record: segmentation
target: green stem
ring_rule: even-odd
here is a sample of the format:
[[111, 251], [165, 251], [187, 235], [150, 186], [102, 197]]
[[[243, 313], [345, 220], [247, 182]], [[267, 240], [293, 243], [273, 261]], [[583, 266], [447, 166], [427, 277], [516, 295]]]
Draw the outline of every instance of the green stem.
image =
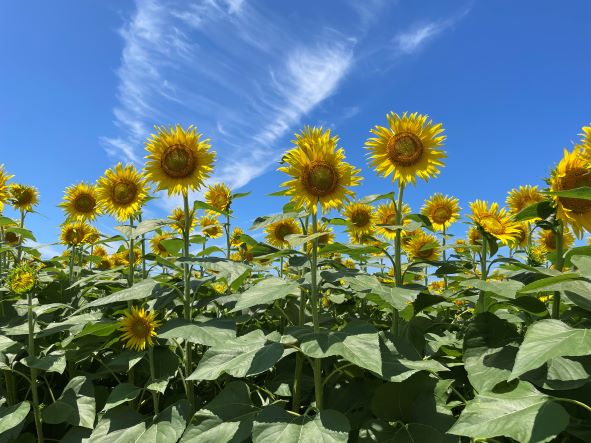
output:
[[[301, 403], [301, 388], [303, 369], [304, 357], [302, 353], [298, 352], [296, 355], [296, 362], [294, 380], [292, 408], [293, 412], [297, 413], [300, 409]], [[303, 328], [305, 321], [305, 305], [306, 301], [305, 294], [304, 290], [301, 290], [299, 309], [298, 325]]]
[[[444, 264], [447, 260], [446, 247], [446, 226], [444, 223], [442, 233], [442, 253]], [[443, 278], [444, 280], [444, 290], [448, 290], [448, 283], [447, 274], [444, 274]]]
[[573, 399], [567, 398], [561, 398], [555, 397], [554, 400], [565, 402], [566, 402], [577, 405], [585, 409], [589, 412], [591, 412], [591, 407], [588, 405], [584, 403]]
[[[318, 238], [314, 238], [313, 241], [311, 267], [311, 287], [310, 296], [311, 309], [313, 321], [314, 333], [318, 335], [320, 331], [319, 316], [317, 278], [317, 264], [318, 242]], [[316, 406], [318, 410], [323, 410], [323, 389], [321, 369], [322, 360], [318, 358], [313, 360], [314, 363], [313, 368], [315, 391]], [[315, 210], [312, 214], [312, 234], [317, 233], [317, 215]]]
[[[134, 282], [134, 240], [133, 233], [130, 234], [128, 249], [128, 259], [129, 263], [128, 268], [128, 287], [132, 287]], [[133, 230], [133, 217], [130, 217], [130, 232], [134, 231]]]
[[[398, 196], [395, 209], [396, 209], [396, 213], [395, 222], [397, 227], [396, 231], [394, 247], [395, 277], [395, 281], [396, 287], [402, 287], [403, 285], [401, 262], [401, 231], [400, 227], [402, 223], [403, 208], [402, 210], [403, 202], [404, 184], [399, 181], [398, 188]], [[392, 314], [391, 333], [395, 336], [397, 336], [399, 332], [399, 314], [398, 310], [394, 308]]]
[[69, 281], [70, 285], [74, 282], [73, 277], [74, 259], [75, 251], [75, 247], [73, 244], [70, 248], [69, 267]]
[[[150, 346], [148, 350], [149, 363], [150, 369], [150, 379], [151, 383], [154, 383], [156, 379], [155, 372], [155, 368], [153, 352], [153, 346]], [[155, 415], [159, 414], [159, 402], [158, 393], [152, 390], [151, 391], [153, 402], [154, 411]]]
[[[563, 243], [564, 226], [562, 221], [558, 219], [558, 226], [556, 232], [556, 267], [558, 271], [562, 272], [563, 264]], [[560, 316], [560, 311], [561, 295], [559, 291], [555, 291], [553, 296], [552, 311], [552, 318], [557, 320]]]
[[[486, 281], [487, 277], [487, 248], [488, 244], [486, 236], [483, 232], [481, 236], [482, 245], [480, 255], [481, 277], [481, 281]], [[485, 304], [485, 296], [484, 298], [485, 290], [480, 290], [478, 302], [476, 309], [476, 314], [484, 313], [486, 311]]]
[[[41, 412], [39, 406], [39, 400], [37, 386], [37, 369], [32, 367], [30, 369], [30, 381], [33, 403], [34, 418], [37, 434], [37, 439], [39, 443], [44, 441], [41, 419]], [[34, 329], [34, 322], [32, 304], [32, 293], [28, 292], [27, 296], [28, 306], [28, 354], [31, 359], [35, 359]]]
[[[142, 279], [146, 279], [147, 278], [146, 267], [146, 261], [145, 257], [146, 253], [145, 236], [146, 235], [142, 233], [141, 238], [141, 243], [142, 265]], [[142, 216], [140, 212], [138, 215], [138, 223], [142, 223]]]
[[226, 255], [228, 260], [230, 259], [231, 251], [230, 227], [230, 216], [228, 212], [226, 215], [226, 221], [224, 225], [225, 232], [226, 236]]
[[[191, 226], [191, 214], [189, 211], [189, 202], [187, 189], [183, 193], [184, 213], [183, 242], [184, 240], [183, 252], [184, 258], [188, 260], [190, 256], [190, 241], [189, 241]], [[185, 261], [183, 267], [184, 303], [184, 318], [190, 321], [192, 316], [191, 307], [190, 269], [190, 265], [188, 261]], [[191, 375], [192, 367], [192, 348], [190, 342], [185, 341], [185, 379]], [[188, 399], [192, 409], [195, 410], [195, 405], [194, 386], [193, 381], [187, 379], [186, 386]]]
[[[16, 264], [20, 263], [22, 256], [22, 249], [23, 237], [21, 234], [19, 237], [19, 242], [17, 252], [17, 257]], [[20, 212], [20, 228], [23, 229], [24, 227], [24, 222], [26, 213], [25, 211], [21, 209]]]

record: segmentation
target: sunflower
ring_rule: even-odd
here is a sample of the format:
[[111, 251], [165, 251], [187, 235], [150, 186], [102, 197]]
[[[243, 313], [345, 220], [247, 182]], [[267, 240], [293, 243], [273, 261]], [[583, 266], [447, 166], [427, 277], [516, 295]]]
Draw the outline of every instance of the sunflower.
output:
[[469, 204], [473, 215], [470, 216], [473, 222], [481, 226], [484, 231], [496, 238], [506, 245], [514, 241], [515, 237], [520, 236], [517, 228], [518, 224], [512, 221], [507, 212], [504, 208], [499, 208], [498, 204], [494, 201], [489, 207], [487, 202], [481, 200], [477, 200]]
[[350, 258], [347, 258], [342, 261], [342, 264], [346, 267], [350, 269], [357, 269], [357, 265], [355, 261]]
[[[183, 234], [185, 223], [185, 214], [183, 209], [181, 207], [173, 209], [172, 214], [167, 217], [173, 221], [172, 226], [175, 230], [181, 234]], [[193, 230], [196, 224], [195, 212], [192, 209], [190, 212], [190, 232]]]
[[124, 167], [120, 162], [112, 169], [105, 170], [105, 175], [98, 180], [97, 193], [98, 201], [102, 211], [115, 216], [119, 222], [127, 221], [132, 216], [138, 212], [148, 195], [149, 188], [143, 175], [139, 174], [133, 165], [129, 164]]
[[186, 130], [177, 124], [176, 128], [155, 127], [157, 134], [152, 134], [146, 143], [146, 149], [149, 154], [145, 157], [148, 159], [145, 168], [148, 179], [157, 184], [157, 190], [167, 189], [169, 196], [192, 190], [198, 190], [211, 174], [216, 153], [210, 150], [210, 139], [202, 140], [202, 134], [197, 133], [195, 127], [191, 126]]
[[93, 247], [92, 255], [98, 257], [107, 257], [108, 255], [108, 253], [106, 249], [101, 245], [97, 245]]
[[508, 194], [506, 201], [510, 214], [516, 214], [531, 205], [540, 202], [544, 200], [544, 197], [539, 190], [537, 185], [535, 186], [528, 185], [524, 186], [521, 186], [517, 189], [512, 189]]
[[209, 216], [205, 216], [200, 219], [200, 224], [201, 230], [204, 235], [209, 238], [217, 238], [223, 235], [223, 231], [222, 227], [216, 217]]
[[[556, 233], [552, 230], [541, 230], [538, 236], [538, 244], [542, 246], [547, 251], [555, 251], [557, 246], [556, 245]], [[572, 247], [574, 243], [575, 239], [571, 232], [565, 228], [563, 234], [563, 250], [565, 251]]]
[[441, 249], [436, 237], [430, 234], [427, 234], [422, 231], [418, 231], [415, 235], [412, 236], [405, 247], [405, 249], [411, 260], [432, 261], [439, 260]]
[[421, 210], [422, 214], [428, 217], [434, 229], [437, 230], [442, 231], [448, 227], [458, 219], [460, 210], [459, 201], [457, 198], [444, 195], [440, 193], [436, 193], [425, 201], [425, 203]]
[[[569, 152], [565, 148], [564, 156], [552, 173], [550, 179], [550, 190], [555, 192], [573, 189], [587, 186], [591, 186], [591, 171], [583, 158], [579, 149]], [[591, 232], [591, 200], [554, 196], [554, 201], [557, 211], [557, 217], [571, 226], [577, 237], [581, 237], [583, 232], [583, 228]]]
[[[208, 187], [204, 197], [207, 203], [215, 208], [220, 212], [228, 212], [232, 201], [231, 198], [232, 197], [230, 188], [223, 183], [219, 183]], [[219, 215], [219, 213], [211, 210], [207, 210], [208, 214], [215, 216]]]
[[9, 185], [6, 184], [8, 180], [14, 176], [12, 175], [8, 175], [5, 171], [3, 163], [0, 167], [0, 213], [2, 213], [4, 207], [4, 203], [8, 201], [10, 196]]
[[287, 218], [273, 223], [267, 226], [265, 230], [266, 234], [266, 239], [268, 243], [279, 248], [282, 248], [289, 245], [289, 244], [285, 238], [288, 235], [297, 234], [301, 234], [302, 232], [300, 225], [294, 218]]
[[510, 247], [515, 248], [513, 249], [520, 248], [525, 248], [528, 244], [528, 239], [530, 231], [529, 229], [529, 225], [526, 221], [521, 223], [517, 223], [516, 226], [517, 232], [513, 240], [510, 244]]
[[76, 246], [85, 243], [89, 230], [90, 226], [85, 223], [81, 222], [76, 222], [72, 223], [68, 222], [61, 226], [60, 241], [61, 243], [70, 246]]
[[222, 281], [217, 281], [210, 284], [212, 288], [217, 294], [221, 295], [225, 294], [228, 288], [227, 284]]
[[10, 271], [6, 280], [6, 285], [11, 292], [18, 295], [26, 293], [33, 289], [37, 282], [37, 270], [27, 264], [21, 264]]
[[122, 339], [127, 341], [125, 347], [134, 349], [138, 351], [143, 351], [147, 346], [151, 347], [154, 343], [153, 337], [157, 336], [155, 329], [160, 326], [160, 322], [156, 320], [156, 312], [152, 311], [147, 311], [143, 308], [138, 308], [133, 306], [131, 310], [124, 313], [125, 317], [119, 321], [119, 330], [123, 331]]
[[442, 159], [447, 156], [440, 148], [446, 137], [442, 135], [443, 129], [442, 124], [433, 124], [431, 120], [427, 121], [428, 116], [416, 113], [399, 115], [393, 112], [387, 115], [389, 127], [377, 126], [370, 131], [378, 137], [368, 139], [365, 145], [370, 151], [370, 163], [380, 175], [386, 177], [392, 174], [393, 181], [397, 180], [402, 184], [411, 183], [416, 184], [416, 177], [427, 180], [438, 175], [439, 171], [438, 167], [444, 166]]
[[437, 280], [439, 281], [434, 281], [430, 283], [429, 283], [428, 287], [431, 293], [441, 294], [444, 290], [445, 288], [445, 284], [444, 280]]
[[[327, 222], [320, 222], [317, 227], [317, 233], [323, 233], [323, 235], [317, 237], [318, 243], [318, 247], [320, 248], [334, 242], [335, 236], [334, 232], [330, 226], [328, 226]], [[311, 255], [312, 251], [313, 243], [308, 241], [305, 245], [306, 252]]]
[[[125, 267], [129, 266], [129, 249], [124, 248], [112, 255], [111, 258], [116, 266], [125, 266]], [[132, 254], [133, 264], [137, 266], [140, 262], [142, 256], [140, 247], [134, 247]]]
[[457, 239], [452, 247], [457, 254], [461, 254], [465, 253], [467, 249], [466, 250], [465, 244], [466, 246], [466, 241], [462, 239]]
[[581, 150], [582, 157], [586, 160], [588, 164], [591, 164], [591, 122], [590, 125], [582, 128], [583, 133], [579, 134], [581, 138], [580, 144], [576, 146]]
[[546, 248], [542, 245], [537, 245], [529, 249], [528, 254], [529, 260], [537, 265], [541, 265], [546, 262], [547, 259], [546, 256], [548, 252]]
[[478, 245], [482, 245], [481, 244], [482, 237], [480, 232], [476, 226], [470, 226], [469, 230], [468, 231], [468, 240], [470, 244], [474, 246]]
[[19, 184], [11, 184], [9, 187], [10, 197], [9, 199], [13, 207], [16, 209], [27, 212], [31, 212], [33, 206], [37, 205], [39, 201], [39, 194], [36, 187]]
[[81, 221], [92, 220], [99, 214], [98, 200], [96, 187], [83, 182], [66, 188], [64, 200], [59, 206], [63, 208], [67, 215], [68, 219]]
[[102, 256], [99, 258], [101, 258], [100, 262], [97, 266], [98, 271], [99, 270], [109, 270], [115, 267], [115, 264], [112, 258], [113, 257], [106, 256]]
[[[396, 225], [396, 214], [397, 212], [395, 203], [391, 201], [387, 203], [379, 205], [376, 210], [375, 213], [376, 233], [388, 240], [394, 240], [396, 236], [396, 230], [390, 227], [391, 226]], [[411, 209], [407, 204], [403, 204], [403, 217], [410, 213]], [[403, 219], [403, 225], [405, 222]]]
[[352, 234], [360, 236], [361, 235], [368, 235], [372, 233], [374, 229], [374, 209], [371, 205], [359, 202], [348, 204], [344, 209], [343, 214], [346, 218], [349, 224], [347, 230]]
[[163, 240], [169, 240], [174, 238], [173, 234], [169, 232], [157, 232], [150, 240], [150, 247], [152, 252], [156, 255], [165, 258], [171, 255], [166, 248], [162, 243]]
[[239, 227], [237, 227], [233, 229], [233, 230], [230, 237], [230, 244], [235, 247], [238, 247], [244, 243], [241, 239], [240, 237], [244, 234], [244, 231]]
[[91, 225], [85, 224], [84, 230], [85, 229], [84, 243], [93, 245], [97, 243], [100, 239], [100, 234], [98, 230], [93, 226]]
[[238, 249], [238, 250], [230, 255], [230, 259], [233, 261], [242, 262], [249, 262], [253, 261], [254, 257], [251, 246], [244, 243]]
[[344, 161], [345, 157], [342, 147], [337, 149], [338, 136], [330, 137], [330, 130], [325, 131], [321, 128], [305, 127], [300, 134], [295, 134], [296, 140], [292, 141], [295, 146], [285, 154], [282, 161], [287, 166], [282, 166], [278, 170], [289, 175], [293, 178], [285, 182], [280, 186], [287, 187], [286, 193], [298, 209], [303, 207], [315, 213], [319, 202], [323, 213], [333, 208], [338, 209], [355, 194], [347, 188], [358, 185], [362, 177], [358, 175], [360, 171]]

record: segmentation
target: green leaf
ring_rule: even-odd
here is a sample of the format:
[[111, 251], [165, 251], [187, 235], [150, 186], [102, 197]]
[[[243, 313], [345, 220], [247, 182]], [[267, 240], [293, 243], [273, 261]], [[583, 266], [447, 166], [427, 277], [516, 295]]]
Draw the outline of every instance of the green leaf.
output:
[[259, 217], [255, 219], [252, 225], [249, 229], [251, 231], [260, 229], [265, 227], [273, 223], [283, 220], [291, 218], [297, 218], [299, 214], [296, 212], [288, 212], [286, 213], [274, 214], [269, 216], [265, 216]]
[[478, 279], [471, 279], [465, 280], [459, 284], [463, 287], [473, 287], [483, 291], [492, 293], [504, 299], [514, 299], [517, 292], [523, 288], [523, 283], [514, 280], [500, 281], [485, 281]]
[[141, 435], [145, 432], [146, 426], [144, 418], [135, 411], [127, 406], [122, 405], [106, 412], [100, 419], [96, 427], [93, 431], [89, 439], [84, 443], [124, 443], [137, 442]]
[[261, 330], [254, 330], [247, 334], [228, 341], [221, 345], [210, 348], [205, 352], [196, 369], [186, 380], [215, 380], [224, 372], [239, 378], [258, 374], [271, 368], [283, 355], [283, 346], [279, 343], [272, 341], [268, 341], [264, 334]]
[[251, 435], [254, 418], [260, 409], [251, 403], [249, 387], [243, 381], [234, 381], [227, 384], [221, 392], [195, 414], [181, 439], [180, 443], [186, 443], [198, 441], [205, 443], [215, 443], [219, 442], [238, 443], [247, 440]]
[[515, 378], [529, 371], [539, 367], [549, 360], [556, 357], [573, 356], [580, 356], [591, 354], [591, 329], [578, 329], [572, 328], [561, 321], [552, 319], [547, 319], [535, 323], [530, 326], [527, 331], [517, 354], [515, 362], [511, 375], [511, 379]]
[[79, 426], [92, 429], [94, 426], [96, 405], [95, 400], [94, 386], [91, 381], [84, 376], [79, 376], [71, 378], [58, 400], [47, 407], [43, 410], [43, 420], [49, 424], [68, 423], [74, 426]]
[[296, 295], [300, 292], [298, 283], [280, 278], [274, 277], [270, 277], [261, 281], [241, 294], [237, 296], [238, 300], [235, 307], [231, 312], [236, 312], [258, 305], [265, 305], [271, 303], [276, 300], [285, 298], [289, 295]]
[[591, 256], [585, 255], [573, 255], [571, 258], [571, 263], [577, 267], [577, 271], [584, 277], [591, 276]]
[[486, 392], [477, 395], [475, 399], [469, 401], [456, 423], [449, 429], [448, 433], [479, 439], [484, 439], [502, 436], [509, 437], [519, 442], [546, 442], [553, 439], [566, 428], [569, 422], [569, 416], [562, 406], [552, 401], [552, 398], [539, 392], [530, 384], [526, 382], [520, 382], [511, 390], [500, 392]]
[[9, 228], [5, 228], [6, 232], [11, 232], [16, 234], [25, 239], [30, 239], [28, 240], [36, 241], [36, 239], [31, 231], [27, 229], [18, 227], [7, 227]]
[[151, 219], [145, 220], [141, 222], [136, 226], [132, 229], [128, 226], [118, 226], [116, 227], [118, 231], [128, 238], [132, 237], [137, 238], [146, 233], [169, 226], [174, 221], [167, 219]]
[[347, 417], [337, 411], [325, 409], [314, 417], [304, 416], [295, 416], [276, 406], [270, 406], [262, 410], [254, 422], [252, 435], [253, 443], [302, 443], [315, 442], [330, 443], [347, 442], [350, 425]]
[[189, 405], [186, 400], [182, 400], [168, 407], [157, 416], [155, 421], [140, 437], [137, 441], [144, 443], [162, 443], [177, 442], [181, 437], [186, 428], [189, 412]]
[[580, 187], [566, 190], [556, 191], [549, 191], [548, 194], [554, 195], [560, 197], [573, 198], [578, 199], [591, 200], [591, 187], [584, 186]]
[[442, 442], [446, 440], [447, 436], [437, 429], [428, 425], [417, 423], [411, 423], [401, 426], [390, 441], [393, 443], [427, 443]]
[[354, 277], [344, 277], [343, 280], [354, 290], [360, 292], [365, 292], [377, 295], [381, 299], [395, 309], [402, 310], [415, 300], [420, 291], [420, 290], [392, 287], [382, 284], [375, 276], [362, 274]]
[[23, 426], [26, 418], [30, 410], [30, 404], [27, 400], [12, 406], [0, 408], [0, 441], [10, 441], [18, 437]]
[[206, 257], [208, 258], [197, 259], [196, 261], [201, 264], [206, 270], [215, 274], [218, 278], [225, 279], [229, 287], [234, 290], [247, 278], [251, 271], [250, 267], [242, 263], [216, 257]]
[[22, 359], [20, 362], [29, 367], [39, 369], [48, 372], [56, 372], [62, 374], [66, 368], [66, 364], [65, 351], [55, 351], [44, 357], [39, 358], [32, 356], [27, 357]]
[[311, 242], [315, 239], [327, 234], [324, 232], [318, 232], [313, 234], [307, 235], [299, 234], [295, 234], [285, 235], [285, 239], [289, 244], [293, 248], [297, 247], [309, 242]]
[[74, 312], [74, 315], [83, 310], [100, 306], [116, 303], [145, 299], [150, 298], [156, 291], [153, 290], [157, 287], [157, 282], [151, 279], [146, 279], [129, 288], [116, 292], [108, 296], [99, 298], [91, 302], [84, 305]]
[[544, 278], [540, 279], [526, 285], [519, 290], [520, 293], [530, 293], [535, 292], [546, 291], [563, 290], [563, 282], [566, 282], [578, 279], [580, 279], [580, 275], [577, 273], [564, 273], [556, 276]]
[[122, 383], [115, 386], [111, 392], [103, 409], [103, 413], [113, 408], [129, 401], [134, 400], [138, 396], [142, 389], [131, 384], [127, 383]]
[[234, 320], [225, 318], [213, 319], [207, 319], [204, 321], [190, 321], [183, 318], [174, 318], [166, 322], [158, 332], [158, 337], [165, 339], [182, 339], [194, 343], [210, 346], [222, 345], [236, 337], [236, 326]]
[[514, 216], [514, 221], [526, 221], [538, 218], [545, 219], [553, 213], [554, 209], [551, 202], [546, 200], [527, 206]]

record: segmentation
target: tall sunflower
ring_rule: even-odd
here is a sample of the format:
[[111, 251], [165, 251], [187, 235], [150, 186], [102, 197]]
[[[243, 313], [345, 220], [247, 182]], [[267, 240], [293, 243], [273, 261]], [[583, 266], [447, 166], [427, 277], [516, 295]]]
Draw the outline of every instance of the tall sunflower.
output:
[[66, 213], [68, 218], [72, 220], [86, 221], [87, 220], [92, 221], [99, 213], [99, 207], [96, 186], [82, 182], [66, 188], [64, 200], [59, 206], [63, 208]]
[[345, 157], [342, 147], [337, 149], [338, 136], [331, 137], [330, 130], [324, 130], [320, 128], [305, 127], [300, 134], [295, 135], [296, 139], [292, 143], [296, 146], [285, 153], [282, 162], [286, 165], [277, 169], [293, 177], [281, 185], [287, 188], [286, 193], [298, 209], [303, 207], [315, 213], [317, 204], [320, 203], [323, 213], [333, 208], [338, 209], [355, 194], [347, 188], [358, 185], [362, 177], [358, 175], [360, 171], [344, 161]]
[[433, 124], [431, 120], [427, 121], [428, 116], [416, 113], [399, 115], [393, 112], [387, 115], [389, 127], [377, 126], [370, 131], [378, 137], [368, 139], [365, 144], [366, 148], [370, 151], [370, 163], [381, 176], [388, 177], [391, 173], [393, 181], [397, 180], [402, 184], [412, 183], [416, 184], [416, 177], [426, 180], [436, 176], [439, 172], [438, 168], [444, 166], [442, 159], [446, 157], [445, 152], [440, 149], [446, 137], [442, 134], [444, 130], [441, 124]]
[[8, 180], [14, 176], [10, 175], [5, 172], [3, 163], [0, 167], [0, 213], [4, 212], [3, 211], [4, 205], [10, 198], [9, 185], [7, 185]]
[[36, 188], [32, 186], [25, 185], [19, 184], [12, 184], [9, 186], [10, 198], [10, 202], [14, 208], [25, 212], [31, 212], [33, 207], [37, 205], [39, 201], [39, 194]]
[[[563, 158], [552, 172], [549, 182], [551, 191], [563, 191], [587, 186], [591, 186], [591, 170], [585, 160], [581, 155], [581, 149], [576, 149], [570, 152], [565, 149]], [[591, 200], [554, 196], [553, 199], [556, 206], [557, 213], [557, 217], [571, 226], [577, 237], [581, 237], [584, 229], [591, 232]]]
[[195, 126], [189, 126], [186, 130], [178, 125], [169, 129], [164, 126], [155, 127], [157, 133], [152, 135], [146, 142], [147, 158], [145, 169], [148, 179], [157, 184], [157, 190], [167, 190], [169, 196], [200, 188], [212, 172], [216, 153], [210, 150], [210, 139], [202, 139], [202, 134], [197, 133]]
[[113, 168], [105, 171], [105, 175], [98, 180], [97, 195], [99, 204], [103, 212], [114, 215], [119, 222], [124, 222], [139, 211], [141, 207], [148, 195], [149, 188], [143, 175], [137, 172], [134, 166], [129, 164], [124, 167], [120, 162]]
[[540, 202], [544, 200], [543, 194], [539, 191], [538, 186], [524, 185], [526, 186], [519, 186], [519, 188], [510, 190], [507, 197], [506, 202], [508, 208], [511, 214], [516, 214], [530, 205]]
[[343, 214], [349, 224], [347, 230], [353, 235], [362, 236], [371, 234], [374, 229], [374, 209], [371, 205], [359, 202], [355, 202], [347, 205], [344, 209]]
[[[221, 212], [227, 212], [230, 208], [232, 195], [229, 187], [223, 183], [220, 183], [209, 186], [204, 196], [206, 202]], [[219, 215], [219, 213], [211, 210], [207, 210], [208, 214], [215, 216]]]
[[160, 326], [160, 322], [156, 320], [157, 313], [154, 311], [147, 311], [143, 308], [138, 308], [133, 306], [131, 310], [124, 313], [124, 318], [119, 321], [119, 329], [124, 332], [121, 339], [126, 340], [125, 347], [141, 351], [149, 347], [153, 346], [154, 342], [153, 338], [157, 336], [156, 328]]
[[[375, 213], [376, 232], [387, 240], [394, 240], [396, 236], [396, 230], [390, 227], [396, 225], [396, 214], [397, 212], [395, 203], [391, 201], [389, 202], [378, 206]], [[403, 217], [411, 212], [410, 206], [403, 204], [402, 209]], [[403, 219], [403, 225], [408, 223], [409, 221]]]
[[[183, 208], [178, 207], [173, 209], [172, 213], [167, 217], [174, 222], [171, 225], [175, 230], [181, 234], [183, 234], [185, 223], [185, 214]], [[190, 210], [190, 231], [192, 231], [196, 224], [196, 219], [194, 210]]]
[[422, 231], [417, 231], [409, 240], [405, 246], [405, 250], [411, 260], [422, 260], [431, 261], [438, 260], [440, 256], [441, 250], [440, 244], [435, 236], [426, 233]]
[[151, 250], [154, 254], [164, 258], [168, 257], [170, 254], [166, 248], [162, 243], [163, 240], [169, 240], [174, 238], [173, 234], [169, 232], [157, 232], [150, 240], [150, 246]]
[[200, 218], [200, 224], [201, 230], [204, 235], [209, 238], [217, 238], [223, 235], [223, 231], [222, 227], [216, 217], [209, 216], [205, 216]]
[[[557, 246], [556, 245], [556, 235], [554, 231], [550, 230], [541, 230], [538, 236], [538, 244], [548, 251], [555, 251]], [[575, 239], [571, 232], [568, 229], [564, 228], [563, 233], [563, 250], [565, 251], [572, 247], [574, 243]]]
[[487, 201], [477, 200], [469, 204], [472, 212], [470, 216], [473, 222], [481, 226], [484, 231], [498, 239], [504, 244], [507, 245], [514, 241], [515, 237], [520, 236], [517, 228], [518, 224], [512, 221], [505, 208], [499, 208], [498, 203], [494, 202], [489, 206]]
[[288, 246], [288, 241], [284, 238], [288, 235], [297, 234], [301, 234], [302, 232], [300, 225], [294, 218], [289, 218], [280, 220], [269, 225], [265, 228], [267, 242], [272, 245], [281, 248]]
[[448, 196], [441, 193], [436, 193], [426, 200], [424, 205], [421, 210], [422, 214], [428, 217], [434, 229], [442, 231], [448, 227], [458, 219], [460, 210], [458, 198]]

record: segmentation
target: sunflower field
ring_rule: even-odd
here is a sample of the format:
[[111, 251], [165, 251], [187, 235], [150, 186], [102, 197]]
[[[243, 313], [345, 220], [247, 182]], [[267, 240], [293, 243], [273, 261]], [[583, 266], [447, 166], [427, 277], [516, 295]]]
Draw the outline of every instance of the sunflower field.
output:
[[[146, 141], [145, 165], [117, 164], [94, 183], [79, 182], [66, 189], [61, 205], [64, 215], [60, 239], [65, 253], [49, 259], [30, 246], [36, 237], [26, 226], [39, 202], [38, 190], [10, 175], [10, 165], [0, 167], [0, 214], [10, 206], [17, 217], [0, 216], [0, 442], [282, 442], [591, 442], [591, 201], [591, 126], [584, 127], [572, 150], [559, 151], [545, 188], [525, 184], [509, 192], [504, 206], [481, 200], [462, 203], [455, 197], [436, 192], [414, 211], [404, 200], [421, 182], [435, 179], [446, 160], [444, 127], [421, 113], [389, 114], [383, 126], [375, 126], [365, 144], [371, 169], [383, 179], [383, 195], [356, 196], [355, 190], [361, 181], [360, 170], [347, 162], [338, 137], [322, 127], [306, 127], [297, 133], [279, 168], [286, 181], [273, 195], [283, 212], [257, 217], [248, 231], [237, 228], [233, 202], [249, 196], [212, 181], [216, 155], [207, 138], [193, 127], [158, 127]], [[143, 209], [159, 190], [183, 203], [165, 219], [143, 219]], [[97, 216], [114, 218], [118, 235], [106, 236], [94, 226]], [[451, 224], [466, 225], [465, 236], [449, 234]]]

